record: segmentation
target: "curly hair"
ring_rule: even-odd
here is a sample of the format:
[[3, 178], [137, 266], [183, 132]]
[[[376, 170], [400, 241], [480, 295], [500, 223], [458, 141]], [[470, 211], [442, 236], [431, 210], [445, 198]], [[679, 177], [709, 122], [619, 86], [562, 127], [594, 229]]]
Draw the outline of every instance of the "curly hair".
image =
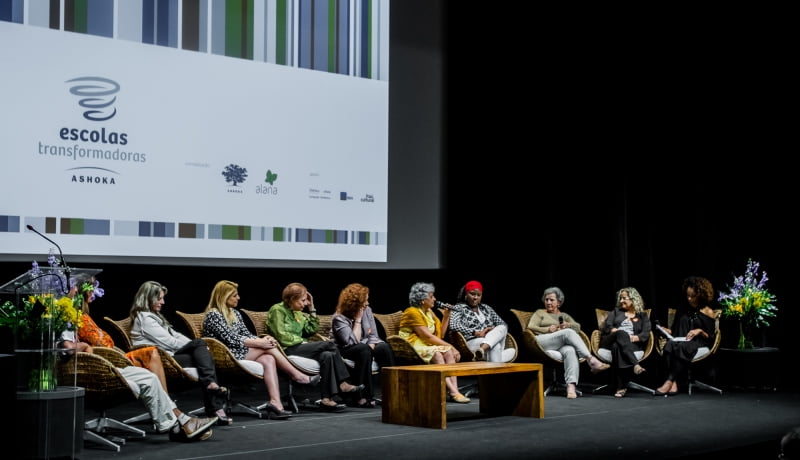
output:
[[631, 287], [625, 287], [616, 292], [616, 306], [619, 307], [620, 305], [620, 297], [623, 292], [627, 293], [633, 305], [636, 313], [644, 311], [644, 302], [642, 297], [639, 292], [635, 288]]
[[341, 291], [338, 299], [338, 303], [335, 311], [348, 318], [354, 318], [357, 311], [366, 303], [369, 292], [369, 288], [358, 283], [353, 283], [348, 285]]
[[714, 298], [714, 290], [713, 286], [709, 280], [705, 278], [697, 276], [690, 276], [683, 280], [682, 289], [685, 295], [688, 289], [689, 288], [693, 288], [699, 306], [708, 305]]
[[418, 282], [411, 286], [409, 294], [409, 306], [420, 306], [422, 303], [430, 294], [435, 292], [435, 288], [432, 283]]

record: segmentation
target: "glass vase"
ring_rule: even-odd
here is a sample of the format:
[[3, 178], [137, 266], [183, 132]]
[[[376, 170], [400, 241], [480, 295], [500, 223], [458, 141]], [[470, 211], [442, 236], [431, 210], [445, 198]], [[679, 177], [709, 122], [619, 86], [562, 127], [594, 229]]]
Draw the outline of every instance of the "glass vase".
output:
[[28, 392], [42, 392], [53, 391], [57, 390], [56, 368], [57, 350], [55, 346], [55, 335], [53, 331], [31, 331], [24, 334], [20, 334], [16, 337], [15, 350], [17, 365], [17, 391]]
[[737, 348], [740, 350], [750, 349], [753, 348], [753, 343], [751, 335], [752, 333], [752, 328], [747, 322], [743, 321], [739, 321], [739, 336]]

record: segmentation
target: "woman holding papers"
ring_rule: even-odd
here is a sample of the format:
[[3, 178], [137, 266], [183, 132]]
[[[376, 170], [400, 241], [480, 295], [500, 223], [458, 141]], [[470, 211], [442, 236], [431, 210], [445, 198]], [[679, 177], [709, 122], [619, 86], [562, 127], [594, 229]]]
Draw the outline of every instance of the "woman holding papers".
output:
[[716, 330], [715, 325], [714, 311], [709, 305], [714, 296], [714, 290], [710, 281], [701, 277], [691, 276], [685, 279], [682, 286], [690, 308], [677, 315], [671, 327], [665, 331], [678, 339], [685, 336], [685, 340], [669, 340], [664, 347], [663, 355], [666, 362], [668, 374], [667, 380], [656, 390], [656, 395], [676, 395], [678, 391], [678, 381], [686, 381], [689, 366], [697, 351], [701, 347], [710, 347], [714, 342]]
[[636, 289], [632, 287], [621, 288], [617, 293], [617, 307], [609, 313], [601, 329], [600, 347], [611, 350], [612, 360], [612, 365], [617, 382], [617, 390], [613, 396], [620, 398], [626, 394], [628, 384], [634, 374], [638, 375], [646, 371], [639, 363], [634, 352], [643, 350], [650, 336], [651, 326], [649, 317], [645, 311], [643, 299]]

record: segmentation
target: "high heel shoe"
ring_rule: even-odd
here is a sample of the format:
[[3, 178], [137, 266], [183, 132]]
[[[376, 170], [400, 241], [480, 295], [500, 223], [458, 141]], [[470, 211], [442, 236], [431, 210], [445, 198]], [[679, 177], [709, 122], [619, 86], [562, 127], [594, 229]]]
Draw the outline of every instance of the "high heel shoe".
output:
[[284, 410], [280, 410], [271, 403], [267, 403], [264, 409], [266, 410], [268, 419], [272, 419], [274, 414], [274, 418], [278, 420], [282, 420], [290, 418], [293, 414], [291, 412]]
[[321, 376], [318, 374], [310, 377], [308, 385], [312, 386], [316, 386], [320, 383], [321, 379]]

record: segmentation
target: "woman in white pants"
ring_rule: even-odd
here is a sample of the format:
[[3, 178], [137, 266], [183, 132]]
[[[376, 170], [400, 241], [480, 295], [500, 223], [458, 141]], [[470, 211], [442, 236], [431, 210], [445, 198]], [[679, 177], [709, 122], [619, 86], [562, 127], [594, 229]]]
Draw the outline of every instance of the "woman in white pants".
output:
[[579, 334], [580, 324], [567, 313], [562, 312], [560, 308], [564, 301], [563, 291], [557, 287], [548, 287], [544, 292], [542, 298], [544, 308], [536, 310], [533, 314], [527, 326], [536, 336], [536, 340], [543, 350], [558, 350], [563, 357], [564, 369], [564, 378], [567, 385], [567, 399], [573, 399], [577, 397], [576, 387], [579, 377], [579, 369], [580, 359], [586, 359], [590, 367], [591, 372], [595, 373], [610, 368], [608, 364], [603, 363], [593, 356]]
[[483, 287], [479, 281], [469, 281], [459, 292], [457, 304], [451, 307], [449, 322], [449, 327], [463, 335], [467, 341], [467, 346], [475, 355], [475, 359], [493, 362], [507, 362], [514, 358], [515, 350], [509, 349], [509, 353], [504, 353], [508, 326], [500, 316], [488, 305], [481, 303], [483, 292]]

